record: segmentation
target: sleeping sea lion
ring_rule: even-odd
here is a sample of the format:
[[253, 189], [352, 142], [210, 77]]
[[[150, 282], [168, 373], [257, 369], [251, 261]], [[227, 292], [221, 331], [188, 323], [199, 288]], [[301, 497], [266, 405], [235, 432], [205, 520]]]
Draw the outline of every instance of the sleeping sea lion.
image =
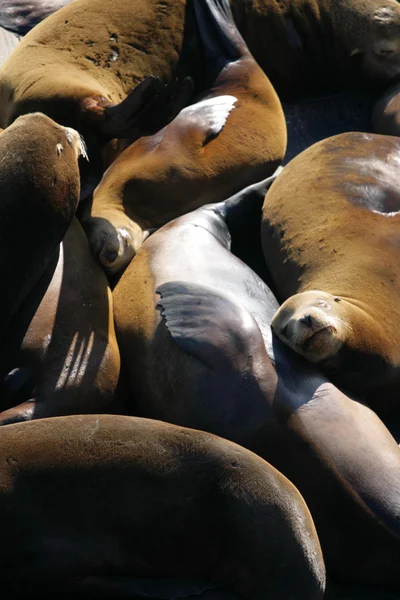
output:
[[396, 85], [389, 88], [377, 101], [373, 110], [373, 124], [375, 132], [388, 135], [392, 135], [400, 137], [400, 85]]
[[51, 263], [32, 292], [28, 295], [13, 321], [0, 345], [0, 426], [8, 423], [59, 415], [107, 412], [114, 413], [122, 410], [119, 396], [116, 396], [120, 365], [119, 352], [115, 336], [111, 293], [105, 276], [91, 252], [85, 235], [78, 221], [74, 219]]
[[104, 268], [113, 275], [122, 272], [151, 231], [163, 225], [170, 220], [204, 204], [221, 200], [250, 184], [272, 174], [283, 158], [286, 146], [286, 127], [281, 104], [270, 82], [250, 54], [234, 23], [228, 0], [193, 0], [194, 8], [206, 59], [210, 89], [198, 99], [197, 103], [187, 107], [164, 129], [152, 137], [142, 138], [125, 150], [107, 171], [94, 193], [90, 216], [85, 222], [92, 248]]
[[325, 584], [325, 571], [320, 547], [311, 516], [299, 492], [286, 478], [256, 455], [230, 442], [205, 433], [150, 420], [118, 416], [94, 415], [62, 417], [10, 425], [2, 429], [0, 441], [0, 517], [4, 547], [1, 564], [2, 590], [8, 597], [17, 598], [130, 598], [151, 597], [145, 586], [155, 587], [160, 577], [168, 587], [168, 579], [206, 579], [226, 585], [245, 598], [257, 600], [268, 596], [281, 600], [323, 599]]
[[359, 133], [347, 133], [320, 142], [297, 157], [286, 167], [265, 198], [263, 210], [262, 239], [265, 258], [279, 297], [284, 303], [274, 317], [272, 328], [281, 340], [308, 359], [324, 368], [337, 383], [367, 399], [374, 389], [381, 390], [375, 409], [379, 411], [388, 399], [382, 389], [397, 385], [400, 374], [400, 347], [396, 333], [400, 320], [398, 301], [400, 274], [398, 263], [398, 227], [400, 220], [400, 195], [397, 182], [400, 163], [400, 140], [394, 137]]
[[20, 118], [0, 134], [0, 242], [3, 249], [0, 271], [4, 283], [0, 302], [2, 318], [0, 328], [0, 342], [4, 341], [7, 330], [25, 300], [50, 264], [74, 216], [79, 200], [79, 178], [78, 157], [86, 152], [83, 143], [78, 133], [70, 128], [62, 127], [43, 114], [34, 113]]
[[400, 498], [400, 454], [396, 443], [373, 411], [342, 394], [313, 366], [271, 339], [270, 324], [278, 303], [262, 280], [230, 252], [230, 234], [237, 252], [242, 252], [248, 229], [259, 216], [254, 238], [259, 233], [262, 203], [269, 180], [244, 190], [224, 203], [203, 207], [166, 225], [147, 239], [121, 278], [113, 293], [116, 328], [123, 364], [128, 374], [133, 413], [211, 431], [252, 449], [292, 478], [312, 509], [329, 573], [342, 581], [400, 589], [398, 563], [400, 556], [399, 504]]

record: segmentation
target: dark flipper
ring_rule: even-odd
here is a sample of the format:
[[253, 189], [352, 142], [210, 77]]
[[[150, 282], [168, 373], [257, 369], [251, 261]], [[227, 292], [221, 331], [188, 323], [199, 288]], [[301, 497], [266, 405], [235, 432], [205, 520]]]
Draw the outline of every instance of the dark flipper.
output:
[[229, 0], [194, 0], [194, 6], [199, 33], [202, 43], [206, 60], [212, 72], [218, 71], [223, 67], [226, 62], [237, 60], [245, 55], [249, 55], [249, 51], [235, 24], [231, 10]]
[[210, 287], [192, 283], [175, 281], [166, 283], [158, 287], [156, 291], [160, 296], [157, 307], [161, 309], [161, 313], [168, 329], [175, 341], [181, 349], [200, 360], [212, 370], [232, 368], [239, 371], [243, 371], [249, 367], [249, 356], [254, 350], [254, 336], [259, 344], [263, 344], [261, 333], [253, 318], [242, 305], [229, 296], [216, 291]]
[[158, 305], [167, 327], [176, 344], [187, 354], [202, 362], [208, 370], [199, 388], [193, 396], [190, 411], [192, 421], [190, 425], [239, 442], [243, 436], [251, 435], [269, 415], [262, 389], [262, 385], [268, 385], [270, 363], [266, 352], [263, 338], [260, 330], [252, 315], [238, 302], [232, 296], [202, 285], [177, 281], [163, 284], [155, 290], [161, 296]]
[[103, 135], [109, 138], [127, 138], [136, 139], [144, 135], [152, 135], [168, 124], [190, 100], [193, 89], [192, 79], [187, 78], [179, 82], [175, 81], [169, 85], [163, 86], [158, 77], [149, 76], [136, 86], [122, 102], [114, 106], [107, 105], [106, 99], [96, 98], [88, 98], [83, 101], [83, 108], [90, 113], [99, 121], [99, 126]]

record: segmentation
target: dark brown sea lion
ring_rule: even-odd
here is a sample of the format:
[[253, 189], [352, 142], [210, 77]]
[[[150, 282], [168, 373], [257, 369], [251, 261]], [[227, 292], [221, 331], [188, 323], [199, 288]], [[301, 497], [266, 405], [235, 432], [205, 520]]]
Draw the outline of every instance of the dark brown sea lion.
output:
[[400, 136], [400, 85], [395, 85], [387, 90], [379, 99], [374, 106], [373, 115], [373, 122], [374, 130], [378, 133], [389, 135]]
[[53, 597], [116, 598], [149, 597], [144, 593], [135, 594], [157, 578], [201, 578], [225, 584], [249, 600], [268, 597], [285, 600], [322, 599], [325, 585], [325, 571], [321, 551], [312, 518], [300, 494], [286, 478], [256, 455], [230, 442], [205, 433], [150, 420], [117, 416], [65, 416], [3, 427], [0, 443], [0, 516], [4, 547], [1, 557], [2, 590], [11, 598]]
[[[400, 455], [396, 442], [372, 411], [341, 393], [314, 367], [280, 344], [272, 346], [270, 325], [277, 303], [264, 283], [243, 263], [230, 253], [230, 232], [242, 234], [257, 212], [259, 233], [262, 204], [268, 181], [247, 189], [225, 203], [203, 207], [168, 224], [147, 239], [123, 275], [113, 293], [117, 333], [123, 362], [128, 373], [133, 406], [136, 413], [214, 432], [253, 449], [294, 481], [311, 508], [327, 562], [328, 573], [342, 581], [400, 589], [399, 561], [400, 557], [399, 505], [400, 499]], [[242, 250], [240, 241], [234, 240], [235, 249]]]
[[23, 116], [0, 134], [0, 214], [1, 274], [4, 284], [0, 303], [2, 318], [0, 328], [0, 338], [2, 342], [9, 326], [23, 303], [51, 262], [73, 218], [79, 199], [79, 179], [78, 158], [84, 151], [82, 140], [76, 131], [61, 126], [42, 114], [35, 113]]
[[20, 35], [24, 35], [40, 22], [48, 16], [64, 6], [74, 0], [2, 0], [0, 16], [0, 26], [5, 28]]
[[399, 296], [400, 273], [398, 257], [400, 195], [398, 185], [398, 175], [400, 164], [400, 140], [394, 137], [359, 133], [347, 133], [318, 143], [294, 159], [285, 169], [266, 196], [263, 211], [262, 239], [265, 257], [280, 299], [284, 302], [272, 322], [273, 331], [289, 346], [328, 371], [337, 383], [368, 398], [373, 389], [381, 390], [376, 409], [382, 409], [388, 397], [381, 389], [398, 384], [400, 372], [400, 347], [396, 332], [400, 322]]
[[119, 273], [125, 268], [151, 230], [201, 205], [221, 200], [250, 184], [272, 174], [283, 159], [286, 147], [286, 127], [281, 104], [270, 82], [250, 54], [234, 23], [228, 0], [194, 0], [194, 7], [208, 69], [210, 90], [199, 98], [198, 102], [184, 109], [164, 130], [149, 138], [142, 138], [123, 152], [107, 171], [94, 193], [90, 219], [85, 223], [92, 249], [105, 269], [113, 274]]
[[118, 383], [120, 363], [114, 328], [111, 293], [105, 276], [91, 252], [85, 235], [78, 221], [74, 219], [52, 263], [42, 276], [37, 286], [25, 300], [0, 344], [0, 380], [3, 384], [0, 388], [0, 425], [12, 422], [68, 414], [98, 413], [103, 412], [112, 413], [121, 411], [122, 407], [115, 395]]

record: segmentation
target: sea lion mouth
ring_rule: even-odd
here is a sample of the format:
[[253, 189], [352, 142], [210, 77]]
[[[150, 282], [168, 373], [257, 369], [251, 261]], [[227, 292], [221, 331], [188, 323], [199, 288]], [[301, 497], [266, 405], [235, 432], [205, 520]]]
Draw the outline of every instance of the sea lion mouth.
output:
[[318, 330], [312, 333], [301, 345], [301, 347], [305, 350], [306, 350], [318, 339], [323, 336], [321, 334], [325, 334], [327, 333], [332, 334], [337, 333], [337, 329], [332, 325], [328, 325], [322, 327]]

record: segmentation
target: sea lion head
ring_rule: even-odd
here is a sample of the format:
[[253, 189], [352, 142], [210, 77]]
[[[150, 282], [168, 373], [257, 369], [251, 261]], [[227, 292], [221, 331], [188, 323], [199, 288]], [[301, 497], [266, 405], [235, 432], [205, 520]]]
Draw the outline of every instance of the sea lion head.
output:
[[307, 291], [293, 296], [286, 300], [275, 314], [271, 324], [273, 332], [288, 346], [312, 362], [319, 363], [336, 355], [348, 337], [351, 327], [346, 314], [347, 308], [341, 298], [322, 291]]
[[343, 12], [342, 20], [348, 22], [342, 26], [346, 29], [347, 46], [351, 56], [359, 59], [362, 69], [371, 80], [383, 83], [388, 83], [396, 81], [400, 78], [400, 4], [395, 0], [387, 0], [363, 2], [352, 0], [350, 4], [347, 0], [340, 0], [338, 9], [344, 3], [351, 7]]

